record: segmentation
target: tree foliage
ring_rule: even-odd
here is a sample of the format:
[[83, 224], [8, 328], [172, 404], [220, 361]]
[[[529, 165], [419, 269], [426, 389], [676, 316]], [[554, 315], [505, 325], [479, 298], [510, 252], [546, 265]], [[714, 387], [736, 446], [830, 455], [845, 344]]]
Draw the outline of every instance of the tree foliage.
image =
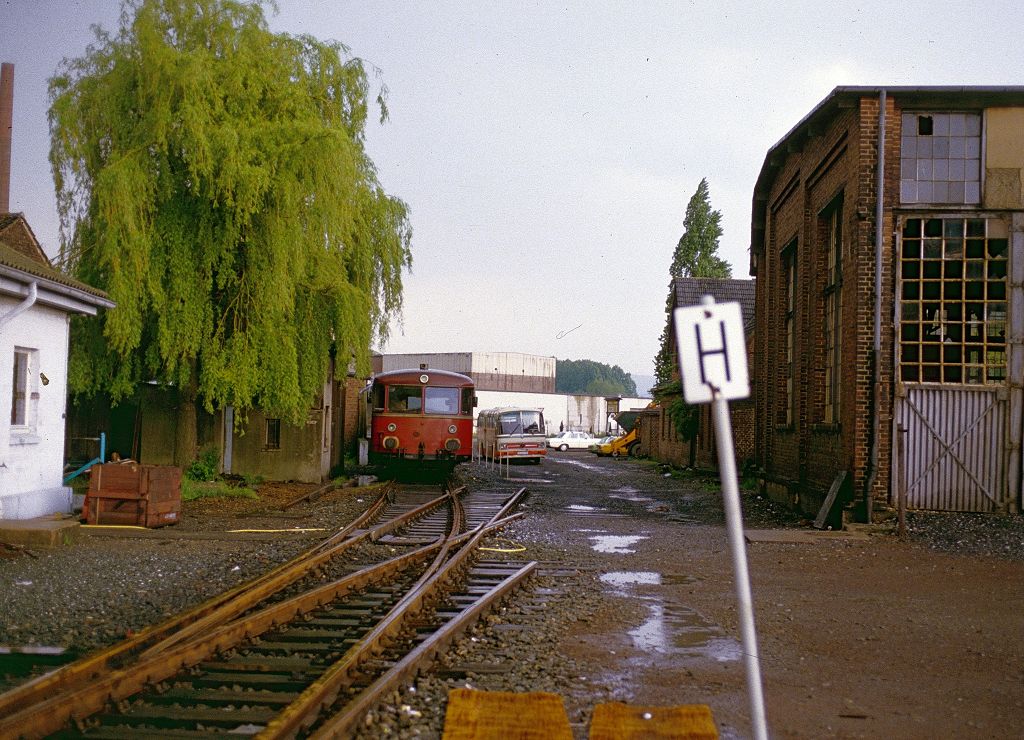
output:
[[[242, 412], [256, 405], [295, 422], [303, 418], [325, 378], [332, 348], [344, 367], [351, 356], [361, 370], [368, 370], [370, 342], [387, 337], [389, 319], [401, 311], [403, 269], [412, 264], [406, 204], [384, 192], [364, 145], [369, 86], [365, 66], [340, 43], [270, 32], [262, 3], [237, 0], [125, 0], [117, 34], [96, 30], [96, 39], [81, 58], [66, 59], [50, 82], [51, 159], [61, 219], [62, 262], [71, 273], [108, 292], [118, 306], [98, 320], [75, 322], [69, 376], [75, 393], [108, 392], [116, 403], [144, 380], [172, 384], [210, 409], [231, 404]], [[377, 98], [382, 122], [386, 116], [382, 89]]]
[[[706, 179], [702, 179], [696, 191], [688, 203], [684, 219], [684, 231], [674, 251], [670, 268], [671, 281], [683, 277], [731, 278], [731, 266], [718, 256], [719, 240], [722, 234], [721, 213], [711, 208], [709, 187]], [[670, 280], [670, 291], [666, 303], [666, 323], [660, 338], [659, 351], [655, 358], [655, 373], [658, 385], [668, 383], [673, 375], [673, 360], [670, 341], [671, 319], [675, 297]]]
[[606, 396], [620, 395], [634, 398], [637, 394], [635, 383], [630, 375], [617, 365], [613, 366], [589, 360], [556, 360], [556, 392], [561, 393]]

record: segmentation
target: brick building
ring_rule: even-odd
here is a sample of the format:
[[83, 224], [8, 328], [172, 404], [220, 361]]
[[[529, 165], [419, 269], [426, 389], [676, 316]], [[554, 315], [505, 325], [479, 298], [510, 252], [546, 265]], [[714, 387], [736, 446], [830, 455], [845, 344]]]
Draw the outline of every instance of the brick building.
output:
[[1022, 390], [1024, 351], [1007, 337], [1021, 337], [1024, 320], [1024, 87], [839, 87], [768, 151], [754, 189], [750, 272], [757, 277], [753, 381], [756, 414], [755, 457], [767, 494], [810, 513], [818, 511], [833, 483], [848, 516], [867, 521], [895, 505], [901, 488], [911, 509], [1018, 512], [1021, 483]]
[[[701, 406], [699, 410], [699, 427], [695, 440], [685, 440], [679, 434], [669, 411], [669, 405], [682, 393], [674, 390], [669, 392], [664, 388], [653, 390], [660, 403], [657, 407], [644, 410], [639, 417], [640, 453], [659, 461], [679, 466], [692, 466], [708, 470], [717, 469], [717, 456], [710, 405]], [[736, 301], [740, 304], [749, 351], [754, 323], [755, 281], [743, 279], [698, 278], [675, 278], [670, 286], [675, 308], [699, 305], [704, 295], [712, 295], [717, 303]], [[754, 406], [752, 401], [747, 399], [730, 402], [730, 415], [737, 466], [742, 468], [753, 458], [754, 418]], [[670, 328], [669, 339], [674, 381], [679, 380], [679, 368], [674, 327]]]

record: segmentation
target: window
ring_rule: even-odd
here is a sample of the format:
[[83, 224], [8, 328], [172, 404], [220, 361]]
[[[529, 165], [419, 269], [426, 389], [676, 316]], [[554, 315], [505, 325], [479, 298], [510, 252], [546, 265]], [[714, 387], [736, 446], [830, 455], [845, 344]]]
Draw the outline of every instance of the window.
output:
[[266, 421], [266, 449], [280, 449], [281, 435], [281, 423], [279, 418], [268, 418]]
[[463, 388], [462, 393], [461, 415], [466, 416], [472, 416], [473, 408], [477, 405], [473, 387]]
[[909, 382], [980, 384], [1005, 383], [1007, 376], [1007, 304], [1008, 225], [999, 218], [906, 218], [902, 228], [899, 290], [900, 304], [899, 362], [901, 380]]
[[826, 254], [826, 271], [823, 295], [824, 311], [823, 340], [824, 350], [823, 421], [828, 424], [839, 424], [840, 400], [839, 386], [841, 361], [842, 293], [842, 196], [839, 196], [822, 214]]
[[901, 202], [906, 203], [930, 203], [979, 204], [981, 199], [981, 114], [972, 112], [906, 112], [902, 114], [901, 155]]
[[36, 432], [39, 394], [38, 389], [38, 350], [15, 347], [13, 357], [13, 368], [10, 424], [15, 433], [21, 435], [30, 435]]
[[28, 398], [28, 353], [20, 350], [15, 350], [14, 355], [13, 378], [13, 391], [10, 423], [15, 426], [25, 426], [27, 422]]
[[450, 415], [454, 415], [458, 413], [459, 407], [459, 389], [450, 387], [426, 387], [424, 390], [425, 404], [425, 411], [427, 414]]
[[541, 412], [532, 410], [517, 410], [500, 414], [500, 434], [506, 435], [521, 434], [538, 434], [544, 431], [543, 417]]
[[420, 412], [422, 408], [422, 390], [420, 386], [396, 386], [389, 387], [388, 396], [388, 411], [395, 412]]
[[782, 251], [783, 301], [784, 318], [783, 325], [783, 354], [781, 363], [783, 400], [779, 421], [786, 426], [793, 426], [794, 420], [795, 324], [795, 313], [796, 299], [795, 295], [796, 251], [796, 240], [794, 240]]

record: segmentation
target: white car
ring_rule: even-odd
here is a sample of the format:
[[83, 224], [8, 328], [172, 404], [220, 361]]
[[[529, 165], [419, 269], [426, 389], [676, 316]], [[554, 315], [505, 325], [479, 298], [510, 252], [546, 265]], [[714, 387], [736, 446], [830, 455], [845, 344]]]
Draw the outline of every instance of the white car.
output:
[[564, 431], [548, 439], [547, 444], [548, 448], [553, 448], [564, 451], [570, 449], [586, 449], [596, 441], [596, 438], [586, 432], [574, 431]]

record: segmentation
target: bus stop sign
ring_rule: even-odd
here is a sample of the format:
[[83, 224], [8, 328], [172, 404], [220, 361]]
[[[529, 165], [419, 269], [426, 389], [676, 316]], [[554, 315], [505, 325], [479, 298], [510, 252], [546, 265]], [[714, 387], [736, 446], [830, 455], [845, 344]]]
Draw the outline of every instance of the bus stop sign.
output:
[[716, 392], [725, 400], [745, 398], [750, 395], [746, 355], [746, 347], [740, 305], [736, 302], [716, 304], [711, 296], [705, 296], [703, 305], [676, 308], [673, 314], [684, 397], [688, 404], [710, 403]]

